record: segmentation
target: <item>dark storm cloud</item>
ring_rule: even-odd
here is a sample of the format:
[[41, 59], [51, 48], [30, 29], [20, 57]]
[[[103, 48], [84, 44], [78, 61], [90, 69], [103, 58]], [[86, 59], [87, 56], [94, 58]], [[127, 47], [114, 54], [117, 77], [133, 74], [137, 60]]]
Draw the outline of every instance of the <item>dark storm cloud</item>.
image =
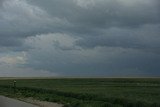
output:
[[[150, 0], [145, 1], [141, 0], [133, 2], [132, 1], [118, 0], [113, 1], [111, 0], [102, 0], [98, 1], [94, 0], [89, 0], [88, 4], [83, 0], [66, 0], [68, 1], [60, 0], [53, 0], [55, 1], [48, 0], [45, 2], [41, 0], [37, 1], [30, 0], [22, 1], [1, 0], [1, 4], [2, 4], [0, 13], [1, 31], [0, 29], [1, 41], [4, 38], [10, 39], [10, 42], [15, 38], [11, 37], [13, 36], [17, 38], [13, 41], [13, 43], [7, 43], [14, 45], [14, 42], [18, 37], [18, 41], [20, 44], [19, 38], [23, 38], [29, 36], [33, 36], [37, 34], [53, 32], [63, 32], [72, 33], [79, 36], [86, 35], [86, 34], [94, 36], [98, 37], [98, 35], [101, 35], [101, 30], [106, 30], [112, 27], [118, 27], [123, 28], [121, 27], [129, 28], [142, 26], [146, 24], [156, 24], [160, 23], [160, 11], [159, 13], [160, 8], [158, 0], [154, 0], [150, 1]], [[5, 44], [1, 42], [3, 46]]]
[[[160, 22], [160, 15], [159, 8], [160, 10], [159, 2], [158, 0], [154, 0], [150, 1], [150, 0], [145, 1], [141, 0], [137, 0], [133, 2], [132, 1], [118, 0], [113, 1], [111, 0], [102, 0], [98, 1], [94, 0], [89, 0], [89, 1], [93, 1], [94, 3], [86, 6], [85, 3], [88, 1], [81, 0], [78, 2], [79, 3], [73, 1], [77, 1], [79, 0], [74, 0], [60, 1], [56, 0], [52, 1], [48, 0], [48, 2], [38, 1], [34, 1], [30, 0], [30, 2], [42, 7], [44, 9], [49, 13], [54, 16], [56, 16], [60, 18], [64, 18], [68, 20], [74, 26], [69, 26], [67, 30], [71, 29], [70, 30], [69, 32], [85, 33], [89, 32], [90, 33], [94, 31], [95, 32], [100, 29], [104, 29], [110, 27], [129, 27], [129, 28], [141, 26], [145, 24], [156, 24]], [[83, 5], [74, 5], [77, 3], [82, 4]]]
[[118, 75], [122, 74], [129, 75], [149, 75], [160, 74], [158, 73], [160, 62], [159, 63], [160, 45], [160, 1], [158, 0], [87, 0], [18, 0], [0, 0], [0, 52], [4, 54], [10, 52], [26, 52], [25, 56], [27, 60], [24, 66], [38, 70], [44, 70], [61, 74], [62, 75]]
[[[139, 0], [133, 1], [117, 0], [113, 1], [109, 0], [101, 0], [99, 1], [93, 0], [94, 4], [85, 5], [86, 1], [79, 1], [83, 5], [74, 5], [79, 2], [76, 2], [71, 0], [65, 1], [61, 1], [57, 0], [53, 1], [48, 0], [48, 2], [38, 1], [34, 1], [30, 0], [30, 3], [32, 3], [41, 7], [44, 9], [53, 16], [56, 16], [60, 18], [64, 18], [70, 22], [72, 26], [67, 26], [69, 27], [65, 29], [61, 28], [62, 32], [66, 32], [75, 34], [76, 35], [85, 38], [77, 42], [77, 45], [84, 47], [108, 46], [114, 47], [135, 48], [136, 48], [148, 50], [154, 50], [150, 48], [155, 48], [155, 50], [158, 50], [159, 38], [155, 38], [159, 35], [160, 13], [160, 4], [158, 0], [152, 0], [154, 1], [146, 0], [148, 1]], [[153, 41], [152, 39], [150, 43], [143, 43], [144, 33], [149, 36], [144, 39], [150, 40], [150, 38], [151, 34], [155, 39]], [[115, 29], [111, 29], [112, 31], [109, 30], [113, 27], [117, 28], [120, 30]], [[147, 28], [144, 26], [146, 25], [150, 26]], [[137, 29], [141, 29], [138, 32]], [[153, 32], [155, 32], [154, 36]], [[62, 7], [64, 8], [59, 8]]]
[[81, 46], [85, 48], [93, 48], [99, 46], [116, 47], [128, 48], [139, 49], [143, 51], [158, 52], [159, 54], [160, 50], [160, 36], [159, 38], [160, 30], [159, 32], [160, 25], [151, 25], [147, 26], [144, 26], [140, 28], [136, 29], [130, 29], [112, 28], [107, 30], [103, 33], [101, 35], [95, 36], [87, 36], [80, 40], [76, 42], [76, 44]]
[[[28, 1], [24, 0], [3, 0], [2, 2], [1, 0], [0, 13], [0, 42], [1, 40], [0, 45], [2, 46], [11, 47], [9, 46], [14, 46], [22, 44], [23, 40], [27, 38], [29, 36], [34, 36], [34, 35], [43, 33], [48, 32], [57, 32], [59, 28], [60, 27], [64, 25], [64, 28], [66, 22], [61, 19], [57, 18], [56, 16], [54, 17], [50, 17], [50, 15], [45, 11], [41, 9], [41, 8], [28, 3]], [[56, 26], [57, 28], [54, 27]]]

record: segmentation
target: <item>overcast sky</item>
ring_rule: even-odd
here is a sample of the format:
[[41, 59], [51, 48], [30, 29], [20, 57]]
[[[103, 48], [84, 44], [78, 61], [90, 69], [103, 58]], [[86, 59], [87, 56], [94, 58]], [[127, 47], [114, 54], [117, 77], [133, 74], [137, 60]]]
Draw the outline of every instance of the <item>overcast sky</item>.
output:
[[121, 77], [142, 76], [140, 77], [149, 76], [160, 76], [160, 0], [0, 0], [0, 77], [7, 76], [86, 76]]

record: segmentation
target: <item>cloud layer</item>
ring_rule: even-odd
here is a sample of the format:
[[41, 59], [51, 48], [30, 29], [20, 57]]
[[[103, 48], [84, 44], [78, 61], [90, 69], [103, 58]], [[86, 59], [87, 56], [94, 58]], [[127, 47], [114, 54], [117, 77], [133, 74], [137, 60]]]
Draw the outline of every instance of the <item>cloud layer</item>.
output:
[[[23, 76], [21, 72], [29, 73], [28, 76], [36, 75], [45, 76], [49, 75], [58, 76], [56, 75], [63, 76], [156, 76], [160, 75], [160, 32], [160, 0], [91, 0], [45, 0], [1, 0], [0, 3], [0, 74], [7, 76]], [[11, 70], [6, 66], [10, 66]]]

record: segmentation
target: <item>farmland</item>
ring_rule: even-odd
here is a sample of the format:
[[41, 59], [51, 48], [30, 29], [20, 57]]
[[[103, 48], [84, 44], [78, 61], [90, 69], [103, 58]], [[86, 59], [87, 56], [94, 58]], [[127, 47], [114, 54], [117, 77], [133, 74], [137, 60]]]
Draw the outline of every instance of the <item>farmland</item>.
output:
[[[32, 98], [45, 101], [56, 102], [64, 104], [65, 107], [160, 107], [160, 78], [58, 78], [56, 79], [52, 78], [22, 79], [17, 79], [13, 78], [15, 79], [0, 79], [0, 94], [3, 95], [11, 97], [22, 98]], [[16, 90], [14, 93], [13, 88], [13, 81], [16, 80]]]

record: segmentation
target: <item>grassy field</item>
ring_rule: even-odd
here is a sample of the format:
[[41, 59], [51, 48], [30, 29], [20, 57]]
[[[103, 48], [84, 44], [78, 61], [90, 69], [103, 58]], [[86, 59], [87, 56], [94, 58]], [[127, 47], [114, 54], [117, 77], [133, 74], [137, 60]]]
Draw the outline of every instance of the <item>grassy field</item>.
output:
[[[0, 94], [3, 95], [7, 96], [14, 97], [26, 98], [31, 97], [35, 99], [49, 101], [54, 102], [63, 103], [65, 107], [160, 107], [160, 78], [76, 78], [50, 79], [16, 79], [6, 79], [2, 78], [4, 79], [0, 79]], [[16, 91], [14, 94], [13, 87], [13, 81], [15, 80], [17, 81], [16, 86], [17, 86]]]

